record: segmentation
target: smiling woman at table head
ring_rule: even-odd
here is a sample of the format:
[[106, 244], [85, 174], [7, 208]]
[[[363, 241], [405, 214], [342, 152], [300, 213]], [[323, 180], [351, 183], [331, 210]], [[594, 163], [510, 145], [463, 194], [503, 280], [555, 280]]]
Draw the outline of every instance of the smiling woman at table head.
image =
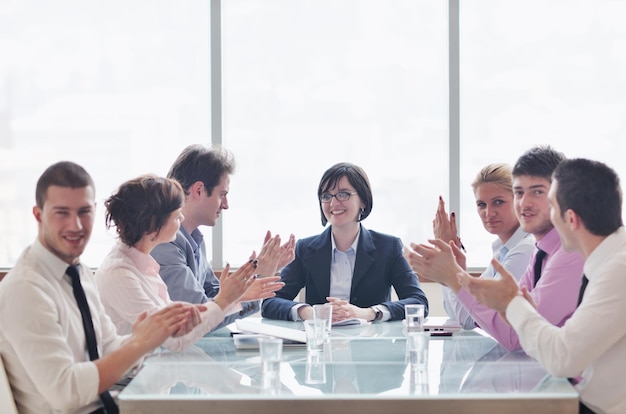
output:
[[[157, 245], [174, 239], [184, 217], [181, 212], [184, 199], [184, 193], [179, 183], [171, 179], [145, 175], [126, 182], [105, 202], [107, 228], [115, 227], [119, 239], [96, 272], [96, 281], [105, 309], [121, 334], [131, 333], [133, 321], [144, 311], [152, 313], [172, 302], [167, 291], [167, 287], [159, 275], [159, 265], [150, 255], [151, 250]], [[186, 334], [176, 338], [170, 338], [162, 345], [171, 350], [181, 350], [190, 346], [224, 319], [224, 315], [240, 310], [239, 299], [253, 282], [254, 265], [250, 260], [230, 276], [228, 265], [224, 270], [220, 291], [213, 301], [202, 305], [194, 305], [196, 321], [201, 320], [197, 326], [190, 327]]]
[[[296, 245], [296, 259], [284, 268], [280, 274], [285, 286], [276, 293], [276, 297], [264, 300], [262, 308], [262, 316], [275, 319], [292, 320], [312, 319], [312, 309], [310, 305], [329, 302], [333, 305], [333, 321], [349, 318], [360, 318], [368, 320], [402, 320], [404, 315], [404, 305], [410, 303], [423, 303], [428, 310], [428, 301], [419, 286], [419, 281], [402, 255], [402, 243], [398, 238], [366, 229], [361, 223], [372, 211], [373, 197], [369, 180], [363, 169], [351, 163], [338, 163], [326, 170], [318, 184], [317, 197], [323, 226], [330, 224], [323, 233], [300, 240]], [[303, 287], [306, 292], [306, 304], [292, 301]], [[399, 297], [399, 301], [391, 301], [391, 289], [392, 285]]]

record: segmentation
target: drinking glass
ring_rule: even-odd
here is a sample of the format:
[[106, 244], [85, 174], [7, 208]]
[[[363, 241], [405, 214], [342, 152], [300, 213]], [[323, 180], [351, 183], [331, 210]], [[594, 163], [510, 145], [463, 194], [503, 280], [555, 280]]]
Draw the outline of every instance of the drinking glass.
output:
[[424, 370], [427, 368], [428, 362], [429, 334], [425, 332], [409, 332], [407, 335], [407, 346], [408, 358], [411, 368], [411, 369]]
[[322, 320], [310, 319], [312, 320], [305, 320], [304, 325], [306, 334], [307, 346], [307, 353], [322, 353], [325, 340], [325, 331], [326, 321]]
[[324, 360], [322, 355], [318, 353], [309, 353], [307, 356], [306, 372], [305, 381], [306, 384], [323, 384], [327, 382], [326, 373], [326, 364]]
[[277, 390], [280, 386], [280, 364], [282, 353], [283, 342], [281, 338], [267, 337], [261, 337], [259, 340], [260, 353], [262, 365], [263, 381], [263, 388], [267, 390], [268, 389]]
[[325, 341], [329, 341], [331, 332], [332, 322], [332, 306], [329, 302], [324, 304], [317, 304], [313, 305], [314, 319], [324, 321], [325, 325], [324, 330], [324, 336]]
[[405, 307], [405, 316], [407, 332], [422, 332], [424, 329], [424, 318], [425, 308], [423, 304], [406, 304]]

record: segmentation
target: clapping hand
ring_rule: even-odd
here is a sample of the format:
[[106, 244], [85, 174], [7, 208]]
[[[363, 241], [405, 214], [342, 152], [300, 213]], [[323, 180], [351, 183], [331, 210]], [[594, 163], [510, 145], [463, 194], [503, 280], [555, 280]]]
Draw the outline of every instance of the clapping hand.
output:
[[525, 296], [519, 289], [517, 282], [510, 273], [502, 265], [498, 260], [492, 259], [491, 263], [496, 271], [502, 276], [499, 280], [489, 279], [475, 278], [464, 272], [458, 272], [457, 278], [460, 285], [471, 293], [478, 301], [504, 315], [511, 300], [517, 295], [521, 295], [529, 299], [530, 303], [534, 305], [534, 302], [527, 293]]
[[458, 232], [455, 213], [453, 212], [448, 215], [445, 209], [445, 203], [441, 195], [439, 198], [438, 206], [433, 223], [433, 232], [435, 238], [448, 242], [452, 241], [458, 248], [463, 248]]
[[258, 263], [257, 274], [264, 276], [273, 276], [281, 269], [295, 259], [295, 237], [292, 233], [285, 244], [280, 245], [281, 239], [279, 235], [272, 236], [271, 232], [267, 231], [264, 239], [263, 246], [257, 258]]

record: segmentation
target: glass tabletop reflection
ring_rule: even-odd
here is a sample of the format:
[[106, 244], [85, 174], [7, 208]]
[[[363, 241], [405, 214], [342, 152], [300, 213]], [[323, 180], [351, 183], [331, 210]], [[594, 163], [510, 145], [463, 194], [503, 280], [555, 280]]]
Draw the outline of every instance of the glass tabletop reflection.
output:
[[[429, 337], [427, 365], [416, 367], [410, 363], [407, 350], [407, 339], [400, 321], [334, 329], [321, 354], [307, 354], [306, 346], [284, 346], [280, 365], [279, 382], [271, 388], [263, 384], [262, 365], [258, 349], [236, 349], [230, 330], [224, 328], [205, 337], [187, 351], [174, 353], [161, 349], [146, 360], [142, 369], [120, 395], [120, 400], [167, 399], [179, 400], [210, 399], [244, 399], [343, 398], [358, 395], [358, 399], [379, 398], [446, 398], [514, 396], [518, 398], [535, 398], [550, 397], [577, 398], [576, 392], [566, 380], [550, 376], [538, 363], [521, 351], [509, 353], [492, 339], [473, 331], [458, 332], [449, 337]], [[302, 323], [269, 321], [263, 322], [302, 330]]]

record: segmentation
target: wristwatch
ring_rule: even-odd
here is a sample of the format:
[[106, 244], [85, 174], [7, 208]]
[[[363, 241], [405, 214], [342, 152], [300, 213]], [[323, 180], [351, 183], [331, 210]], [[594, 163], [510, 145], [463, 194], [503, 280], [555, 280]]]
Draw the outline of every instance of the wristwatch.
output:
[[378, 307], [374, 306], [370, 308], [375, 312], [375, 316], [373, 320], [374, 321], [378, 321], [382, 320], [383, 316], [383, 313]]

